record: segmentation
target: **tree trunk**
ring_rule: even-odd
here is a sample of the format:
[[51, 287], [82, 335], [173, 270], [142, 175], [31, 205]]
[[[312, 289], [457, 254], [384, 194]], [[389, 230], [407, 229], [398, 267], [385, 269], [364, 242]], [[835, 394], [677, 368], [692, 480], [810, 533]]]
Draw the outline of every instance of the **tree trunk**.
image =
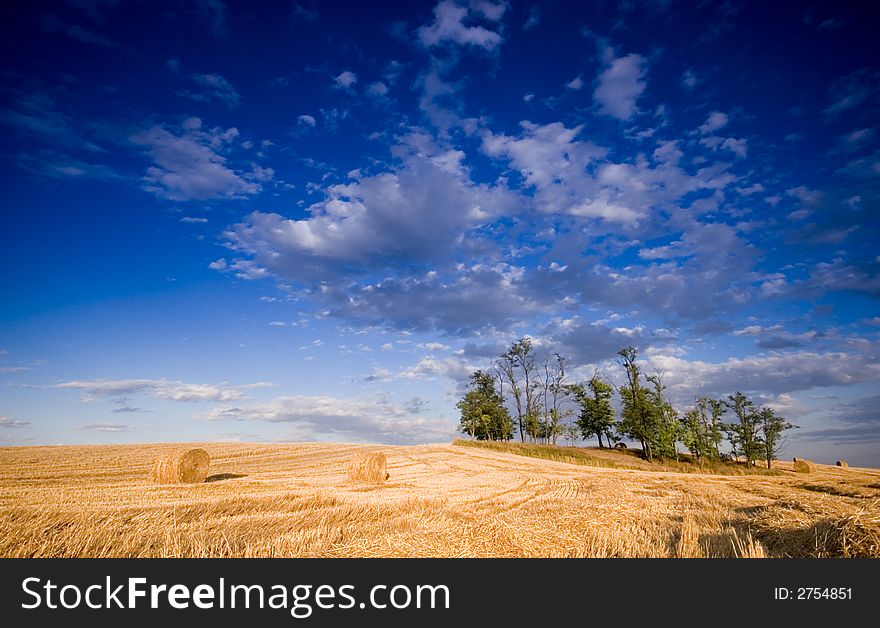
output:
[[602, 449], [604, 448], [602, 439], [602, 435], [601, 433], [597, 433], [598, 442], [599, 444], [599, 448]]

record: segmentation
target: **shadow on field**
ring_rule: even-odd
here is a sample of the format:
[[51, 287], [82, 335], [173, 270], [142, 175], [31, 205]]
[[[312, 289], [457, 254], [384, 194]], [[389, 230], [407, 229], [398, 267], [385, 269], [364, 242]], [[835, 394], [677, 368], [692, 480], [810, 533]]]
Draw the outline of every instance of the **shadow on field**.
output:
[[246, 477], [248, 476], [246, 474], [224, 473], [220, 473], [209, 476], [204, 480], [206, 483], [211, 482], [215, 482]]
[[798, 517], [793, 517], [786, 511], [795, 510], [805, 511], [801, 508], [790, 508], [791, 503], [779, 502], [771, 505], [739, 509], [740, 513], [751, 515], [745, 520], [736, 523], [740, 525], [746, 524], [751, 531], [766, 547], [772, 556], [792, 557], [845, 558], [875, 558], [880, 556], [880, 520], [875, 511], [864, 509], [848, 516], [824, 518], [807, 525]]

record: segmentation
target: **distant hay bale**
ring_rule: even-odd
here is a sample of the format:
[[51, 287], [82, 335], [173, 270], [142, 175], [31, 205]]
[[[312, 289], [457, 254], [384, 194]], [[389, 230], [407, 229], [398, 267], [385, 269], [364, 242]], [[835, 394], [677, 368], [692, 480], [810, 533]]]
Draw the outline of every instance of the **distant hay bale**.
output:
[[614, 448], [619, 450], [626, 449], [628, 448], [626, 444], [621, 442], [614, 444]]
[[167, 455], [156, 462], [152, 471], [152, 480], [156, 483], [165, 484], [198, 483], [204, 482], [207, 476], [210, 463], [210, 455], [202, 449], [191, 449]]
[[836, 466], [841, 467], [849, 467], [848, 462], [844, 460], [839, 460], [836, 462]]
[[793, 460], [794, 465], [794, 471], [800, 473], [811, 473], [817, 471], [814, 463], [808, 460], [800, 458], [795, 457]]
[[387, 472], [387, 463], [386, 456], [382, 452], [376, 453], [360, 452], [352, 458], [349, 464], [348, 471], [348, 476], [351, 481], [372, 483], [377, 484], [383, 484], [390, 476]]

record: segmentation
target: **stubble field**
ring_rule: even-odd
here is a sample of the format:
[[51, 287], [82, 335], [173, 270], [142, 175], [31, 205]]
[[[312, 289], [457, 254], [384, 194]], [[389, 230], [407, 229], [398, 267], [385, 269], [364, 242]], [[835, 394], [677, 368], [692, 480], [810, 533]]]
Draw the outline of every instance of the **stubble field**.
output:
[[[77, 446], [0, 448], [0, 557], [693, 557], [880, 556], [880, 470], [820, 466], [815, 474], [794, 474], [788, 462], [776, 463], [779, 475], [723, 475], [583, 466], [463, 446], [364, 447], [334, 444], [261, 445], [200, 443], [211, 455], [210, 478], [203, 484], [155, 485], [149, 479], [152, 462], [181, 445]], [[353, 483], [345, 477], [348, 460], [359, 450], [385, 452], [391, 477], [383, 487]], [[612, 466], [619, 453], [601, 452]]]

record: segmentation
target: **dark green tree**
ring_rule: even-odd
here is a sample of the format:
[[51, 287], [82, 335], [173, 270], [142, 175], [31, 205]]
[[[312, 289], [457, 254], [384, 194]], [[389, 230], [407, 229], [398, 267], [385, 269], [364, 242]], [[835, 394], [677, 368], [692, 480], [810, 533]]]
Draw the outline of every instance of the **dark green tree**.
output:
[[571, 385], [570, 389], [580, 409], [577, 425], [583, 438], [588, 439], [597, 437], [600, 449], [604, 447], [603, 436], [608, 440], [608, 446], [611, 447], [614, 439], [613, 433], [614, 425], [614, 410], [610, 402], [613, 391], [612, 385], [602, 379], [598, 374], [594, 374], [585, 387], [580, 384]]
[[510, 440], [514, 433], [514, 423], [504, 405], [502, 396], [495, 387], [495, 378], [491, 375], [479, 370], [470, 377], [470, 388], [463, 398], [458, 402], [457, 406], [461, 412], [460, 427], [461, 431], [479, 440]]
[[759, 431], [759, 416], [752, 401], [745, 395], [738, 391], [728, 397], [724, 403], [727, 408], [732, 410], [737, 420], [733, 422], [724, 424], [723, 428], [727, 435], [733, 449], [734, 456], [742, 455], [749, 466], [753, 465], [763, 454]]
[[680, 432], [680, 440], [691, 453], [701, 464], [705, 459], [716, 460], [720, 458], [720, 443], [723, 437], [720, 419], [723, 413], [722, 402], [706, 397], [697, 400], [693, 408], [689, 409], [681, 419]]
[[677, 442], [680, 438], [680, 425], [677, 412], [664, 393], [665, 387], [659, 374], [654, 374], [645, 378], [652, 384], [653, 388], [648, 390], [647, 396], [651, 418], [648, 435], [653, 455], [660, 458], [678, 458]]
[[618, 351], [619, 362], [624, 368], [626, 375], [626, 383], [619, 388], [622, 406], [621, 413], [621, 419], [617, 426], [617, 431], [622, 435], [637, 441], [641, 444], [645, 457], [648, 461], [652, 461], [654, 457], [653, 446], [653, 431], [654, 415], [648, 395], [648, 391], [641, 383], [641, 374], [640, 367], [637, 361], [637, 350], [631, 346]]
[[759, 446], [761, 450], [768, 469], [770, 469], [772, 461], [776, 459], [778, 454], [784, 446], [786, 441], [784, 432], [790, 429], [799, 427], [776, 415], [772, 409], [763, 406], [757, 414], [757, 421], [761, 430], [761, 436], [759, 440]]

